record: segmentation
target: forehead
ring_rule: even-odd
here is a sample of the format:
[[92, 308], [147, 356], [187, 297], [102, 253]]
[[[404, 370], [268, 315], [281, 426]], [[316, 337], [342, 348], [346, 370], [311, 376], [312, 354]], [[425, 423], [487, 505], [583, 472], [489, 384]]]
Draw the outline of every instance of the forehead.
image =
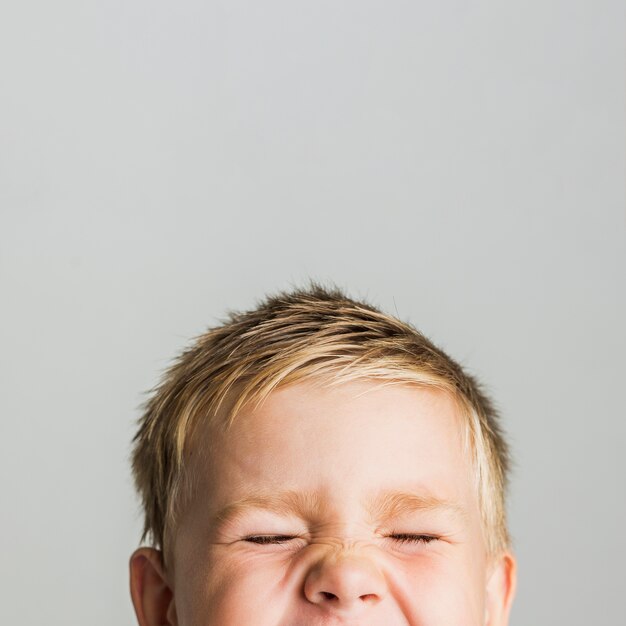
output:
[[307, 494], [310, 501], [333, 510], [341, 508], [342, 504], [370, 502], [375, 495], [385, 492], [402, 491], [447, 502], [470, 502], [475, 496], [470, 465], [463, 444], [463, 420], [456, 402], [447, 393], [434, 389], [405, 384], [398, 385], [366, 380], [323, 386], [315, 381], [299, 382], [273, 391], [260, 406], [245, 408], [226, 431], [204, 426], [196, 443], [206, 454], [195, 455], [193, 473], [201, 498], [210, 496], [211, 508], [222, 506], [257, 495], [290, 492]]

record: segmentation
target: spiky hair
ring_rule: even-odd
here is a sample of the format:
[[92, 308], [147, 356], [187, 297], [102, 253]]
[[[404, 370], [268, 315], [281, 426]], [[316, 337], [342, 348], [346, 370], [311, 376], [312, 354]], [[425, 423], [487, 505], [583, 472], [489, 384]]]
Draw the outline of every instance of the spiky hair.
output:
[[145, 517], [143, 539], [163, 550], [169, 536], [174, 530], [184, 484], [189, 483], [184, 454], [189, 448], [194, 430], [203, 421], [220, 421], [226, 429], [247, 403], [260, 403], [275, 388], [306, 379], [324, 380], [334, 384], [359, 379], [374, 379], [391, 383], [406, 383], [438, 388], [449, 393], [457, 400], [464, 418], [463, 430], [475, 472], [488, 549], [493, 554], [505, 549], [509, 542], [505, 510], [505, 495], [509, 461], [508, 447], [502, 434], [494, 407], [475, 379], [410, 324], [382, 312], [366, 302], [350, 298], [342, 290], [311, 283], [309, 287], [280, 293], [267, 297], [251, 310], [231, 313], [222, 323], [198, 337], [176, 360], [150, 395], [133, 442], [132, 465], [136, 486], [142, 500]]

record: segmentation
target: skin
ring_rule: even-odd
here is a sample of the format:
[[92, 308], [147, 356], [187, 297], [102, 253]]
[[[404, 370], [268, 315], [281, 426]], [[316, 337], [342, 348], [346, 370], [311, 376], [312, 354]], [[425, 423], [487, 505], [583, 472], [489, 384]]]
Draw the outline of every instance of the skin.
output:
[[179, 521], [166, 569], [157, 550], [141, 548], [131, 557], [131, 591], [140, 626], [413, 626], [506, 626], [515, 586], [515, 561], [510, 552], [488, 557], [473, 474], [460, 440], [460, 418], [455, 404], [444, 392], [407, 385], [382, 386], [371, 381], [357, 381], [324, 388], [305, 381], [275, 390], [259, 408], [243, 411], [226, 434], [215, 431], [201, 433], [201, 440], [210, 435], [213, 444], [211, 454], [193, 454], [193, 470], [199, 481], [194, 496]]

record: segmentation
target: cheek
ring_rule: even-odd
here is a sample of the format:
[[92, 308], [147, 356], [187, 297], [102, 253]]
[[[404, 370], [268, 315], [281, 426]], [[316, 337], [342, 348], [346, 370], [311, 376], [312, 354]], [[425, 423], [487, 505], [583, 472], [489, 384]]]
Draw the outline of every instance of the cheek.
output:
[[411, 623], [420, 624], [441, 624], [459, 626], [480, 625], [484, 624], [484, 583], [482, 584], [479, 569], [466, 560], [454, 557], [448, 558], [432, 558], [426, 556], [395, 563], [389, 570], [390, 590], [404, 610]]
[[[179, 626], [276, 626], [280, 624], [303, 624], [307, 621], [299, 618], [313, 607], [303, 606], [302, 587], [307, 574], [328, 546], [319, 545], [297, 552], [258, 553], [253, 549], [234, 550], [220, 546], [213, 546], [206, 550], [189, 551], [176, 563], [175, 598]], [[454, 551], [435, 550], [431, 553], [404, 555], [378, 550], [371, 554], [387, 583], [386, 598], [380, 614], [404, 616], [404, 622], [391, 620], [387, 623], [406, 623], [418, 625], [481, 626], [484, 622], [484, 574], [482, 561], [463, 546]]]
[[[276, 626], [297, 613], [299, 591], [308, 558], [290, 558], [288, 554], [262, 555], [244, 552], [236, 555], [215, 555], [198, 561], [184, 570], [180, 569], [176, 593], [176, 605], [180, 626], [235, 626], [251, 624], [258, 626]], [[432, 624], [456, 626], [478, 626], [484, 623], [484, 587], [481, 583], [479, 568], [464, 560], [423, 555], [407, 558], [399, 558], [388, 555], [379, 562], [388, 584], [387, 610], [400, 612], [410, 624]]]
[[257, 626], [276, 626], [286, 611], [289, 594], [284, 581], [288, 568], [283, 559], [261, 559], [251, 554], [223, 555], [218, 549], [215, 554], [192, 560], [186, 568], [177, 570], [175, 591], [177, 614], [180, 626], [231, 626], [249, 624]]

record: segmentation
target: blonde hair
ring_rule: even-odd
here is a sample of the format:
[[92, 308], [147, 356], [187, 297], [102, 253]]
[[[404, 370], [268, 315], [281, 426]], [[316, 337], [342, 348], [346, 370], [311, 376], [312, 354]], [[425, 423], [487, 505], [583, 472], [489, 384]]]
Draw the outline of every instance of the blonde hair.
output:
[[189, 450], [193, 430], [203, 421], [220, 419], [225, 428], [236, 419], [241, 408], [251, 402], [260, 403], [274, 388], [306, 379], [327, 380], [331, 385], [358, 379], [375, 379], [387, 384], [406, 383], [441, 389], [456, 399], [464, 417], [463, 433], [473, 463], [488, 551], [496, 555], [509, 545], [505, 507], [505, 495], [509, 462], [508, 448], [501, 431], [496, 411], [476, 380], [412, 326], [380, 311], [367, 303], [350, 298], [337, 288], [326, 288], [313, 282], [309, 287], [268, 297], [252, 310], [241, 313], [231, 313], [225, 322], [202, 335], [174, 362], [148, 400], [133, 441], [132, 466], [136, 486], [142, 500], [145, 518], [142, 539], [163, 550], [174, 527], [184, 485], [194, 481], [186, 473], [185, 453]]

